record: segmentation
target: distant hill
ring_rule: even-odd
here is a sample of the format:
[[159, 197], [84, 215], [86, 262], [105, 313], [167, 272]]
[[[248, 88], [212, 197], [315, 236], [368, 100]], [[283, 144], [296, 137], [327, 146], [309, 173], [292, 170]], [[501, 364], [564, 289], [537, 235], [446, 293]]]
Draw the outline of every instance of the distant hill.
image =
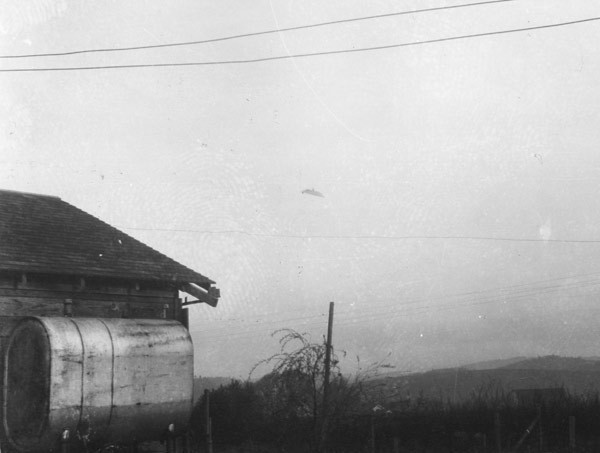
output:
[[430, 399], [440, 399], [444, 401], [462, 401], [478, 394], [484, 397], [517, 389], [563, 387], [572, 394], [586, 394], [600, 392], [600, 361], [595, 358], [579, 358], [552, 356], [533, 358], [518, 358], [506, 360], [482, 362], [458, 368], [437, 370], [400, 376], [384, 375], [374, 380], [373, 385], [382, 401], [400, 401], [422, 397]]
[[552, 355], [542, 357], [526, 359], [508, 364], [502, 368], [519, 369], [571, 370], [580, 370], [597, 369], [600, 365], [600, 361], [596, 358], [584, 358], [564, 357]]
[[479, 362], [462, 366], [462, 368], [473, 370], [485, 370], [501, 368], [527, 360], [530, 360], [526, 357], [514, 357], [514, 358], [494, 360]]

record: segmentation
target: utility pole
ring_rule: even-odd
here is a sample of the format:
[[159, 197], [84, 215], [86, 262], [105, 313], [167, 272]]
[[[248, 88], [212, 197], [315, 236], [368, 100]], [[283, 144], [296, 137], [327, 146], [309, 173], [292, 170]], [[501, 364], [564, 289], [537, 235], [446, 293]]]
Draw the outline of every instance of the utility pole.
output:
[[326, 346], [324, 369], [323, 398], [322, 409], [321, 441], [320, 453], [324, 453], [326, 449], [328, 426], [329, 400], [329, 386], [331, 362], [332, 338], [332, 333], [334, 309], [334, 302], [330, 302], [329, 307], [329, 313]]

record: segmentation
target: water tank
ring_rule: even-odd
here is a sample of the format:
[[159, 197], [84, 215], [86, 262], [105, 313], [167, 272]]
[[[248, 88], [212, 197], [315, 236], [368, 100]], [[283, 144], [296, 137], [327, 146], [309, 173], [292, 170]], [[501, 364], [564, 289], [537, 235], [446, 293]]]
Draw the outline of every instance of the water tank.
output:
[[27, 317], [20, 321], [9, 336], [6, 348], [4, 382], [3, 419], [5, 435], [13, 447], [22, 452], [49, 450], [55, 446], [64, 430], [91, 444], [103, 442], [126, 442], [159, 439], [171, 423], [178, 429], [186, 428], [191, 413], [193, 392], [193, 346], [188, 332], [180, 323], [169, 320], [155, 320]]

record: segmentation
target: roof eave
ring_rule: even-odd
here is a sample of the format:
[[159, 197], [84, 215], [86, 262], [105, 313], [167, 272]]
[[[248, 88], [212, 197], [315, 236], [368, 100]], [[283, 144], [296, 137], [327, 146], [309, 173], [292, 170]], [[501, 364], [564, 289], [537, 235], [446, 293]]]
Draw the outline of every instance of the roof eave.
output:
[[199, 303], [206, 303], [212, 307], [216, 307], [218, 303], [220, 296], [220, 290], [215, 287], [210, 287], [206, 290], [200, 286], [191, 282], [187, 282], [189, 283], [184, 283], [179, 286], [180, 290], [197, 298], [197, 300], [184, 303], [184, 305], [189, 305]]

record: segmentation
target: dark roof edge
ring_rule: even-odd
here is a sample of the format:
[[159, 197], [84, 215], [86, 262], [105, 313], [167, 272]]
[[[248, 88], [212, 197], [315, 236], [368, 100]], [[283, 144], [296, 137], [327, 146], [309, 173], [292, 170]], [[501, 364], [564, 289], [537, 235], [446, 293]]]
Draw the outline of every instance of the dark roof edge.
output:
[[31, 192], [25, 192], [16, 190], [0, 189], [0, 193], [10, 193], [22, 195], [27, 196], [31, 196], [48, 198], [61, 200], [61, 198], [57, 196], [53, 195], [43, 194]]
[[31, 268], [25, 269], [17, 267], [10, 267], [0, 266], [0, 273], [10, 274], [14, 274], [18, 275], [23, 273], [33, 275], [38, 274], [47, 275], [66, 276], [78, 278], [102, 278], [119, 280], [155, 282], [160, 282], [172, 284], [176, 286], [184, 284], [195, 284], [202, 287], [215, 285], [217, 283], [208, 278], [202, 281], [197, 279], [164, 277], [159, 276], [137, 275], [125, 275], [121, 273], [101, 273], [79, 272], [74, 270], [62, 271], [57, 271], [51, 268], [45, 267]]

